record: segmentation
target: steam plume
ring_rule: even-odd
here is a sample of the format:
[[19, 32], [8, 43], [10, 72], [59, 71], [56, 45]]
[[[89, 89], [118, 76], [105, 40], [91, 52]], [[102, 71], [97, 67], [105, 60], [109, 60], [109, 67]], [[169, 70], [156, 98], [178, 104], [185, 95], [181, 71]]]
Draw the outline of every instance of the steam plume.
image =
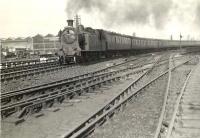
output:
[[68, 16], [71, 17], [76, 13], [80, 11], [93, 12], [98, 12], [102, 15], [101, 18], [104, 25], [109, 26], [107, 27], [112, 26], [116, 24], [120, 25], [124, 25], [124, 23], [133, 24], [149, 24], [151, 19], [153, 20], [155, 27], [159, 29], [163, 27], [168, 18], [169, 18], [168, 15], [173, 4], [172, 0], [136, 0], [132, 1], [124, 0], [125, 1], [119, 0], [71, 0], [73, 1], [68, 1], [67, 4], [66, 11]]

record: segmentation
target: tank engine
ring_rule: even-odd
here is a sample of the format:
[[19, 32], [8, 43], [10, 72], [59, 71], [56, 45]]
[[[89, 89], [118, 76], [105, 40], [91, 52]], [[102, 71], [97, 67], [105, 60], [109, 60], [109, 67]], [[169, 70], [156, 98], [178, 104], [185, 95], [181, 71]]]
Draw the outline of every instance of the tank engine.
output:
[[63, 29], [64, 30], [59, 32], [60, 47], [58, 52], [59, 60], [61, 64], [66, 63], [76, 62], [76, 57], [80, 56], [80, 48], [78, 42], [78, 33], [79, 33], [77, 29], [74, 27], [73, 26], [73, 20], [67, 20], [68, 24], [68, 26]]
[[121, 34], [100, 29], [93, 29], [89, 27], [85, 28], [81, 25], [80, 26], [76, 19], [76, 26], [73, 25], [73, 20], [67, 20], [68, 24], [69, 25], [59, 32], [60, 45], [58, 53], [60, 64], [71, 63], [82, 62], [94, 60], [101, 58], [107, 57], [111, 57], [121, 55], [126, 55], [134, 53], [138, 53], [150, 51], [154, 51], [170, 49], [176, 49], [182, 47], [200, 47], [200, 41], [189, 41], [169, 40], [146, 38], [137, 37], [126, 35]]

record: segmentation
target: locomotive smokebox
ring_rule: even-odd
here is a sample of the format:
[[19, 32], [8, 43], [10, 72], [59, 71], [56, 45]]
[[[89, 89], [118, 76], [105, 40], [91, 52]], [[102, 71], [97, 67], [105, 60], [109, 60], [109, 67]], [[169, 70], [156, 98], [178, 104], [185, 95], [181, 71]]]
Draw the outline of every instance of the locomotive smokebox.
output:
[[74, 20], [70, 19], [68, 21], [67, 19], [68, 26], [74, 27], [73, 26], [73, 21]]

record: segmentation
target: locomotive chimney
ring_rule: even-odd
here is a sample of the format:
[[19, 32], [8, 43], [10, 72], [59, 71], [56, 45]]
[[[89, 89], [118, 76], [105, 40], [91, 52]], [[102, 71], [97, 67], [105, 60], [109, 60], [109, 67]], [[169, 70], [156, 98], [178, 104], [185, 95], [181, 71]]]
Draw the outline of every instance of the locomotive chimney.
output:
[[69, 26], [73, 27], [73, 20], [72, 19], [68, 19], [67, 21], [68, 25]]

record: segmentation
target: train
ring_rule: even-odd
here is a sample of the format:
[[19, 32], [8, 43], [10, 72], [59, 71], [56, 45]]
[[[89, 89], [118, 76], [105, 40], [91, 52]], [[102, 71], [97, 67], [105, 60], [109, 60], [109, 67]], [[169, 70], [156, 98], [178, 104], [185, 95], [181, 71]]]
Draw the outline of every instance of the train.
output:
[[67, 64], [72, 63], [85, 62], [102, 58], [113, 57], [122, 55], [128, 55], [137, 53], [142, 52], [154, 51], [170, 49], [174, 49], [188, 47], [200, 47], [200, 41], [172, 40], [157, 39], [137, 37], [113, 32], [100, 29], [94, 29], [90, 27], [83, 28], [85, 27], [77, 23], [79, 21], [76, 21], [76, 26], [74, 24], [74, 20], [67, 20], [68, 25], [64, 29], [59, 31], [59, 36], [60, 46], [56, 54], [59, 58], [60, 64]]

